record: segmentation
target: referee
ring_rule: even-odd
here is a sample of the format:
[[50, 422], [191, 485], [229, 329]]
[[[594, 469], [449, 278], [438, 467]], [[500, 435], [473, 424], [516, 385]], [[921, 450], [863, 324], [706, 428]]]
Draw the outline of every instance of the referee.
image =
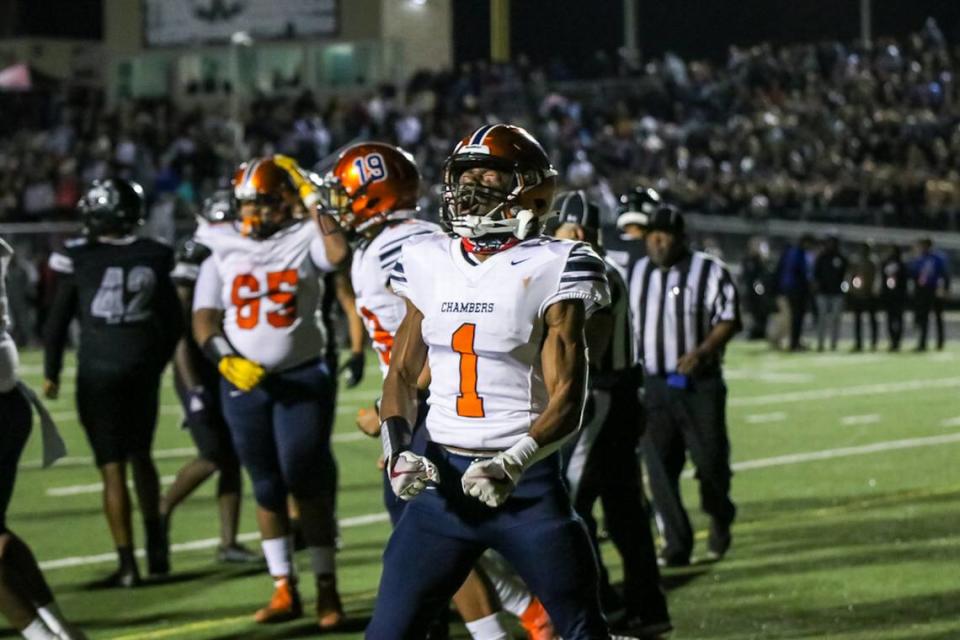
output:
[[696, 468], [702, 509], [711, 517], [708, 557], [719, 560], [732, 543], [730, 529], [736, 510], [729, 496], [731, 475], [726, 420], [726, 387], [722, 377], [721, 362], [725, 345], [741, 327], [737, 291], [725, 264], [703, 252], [691, 251], [687, 245], [683, 216], [673, 207], [662, 207], [651, 216], [646, 237], [648, 256], [637, 263], [631, 280], [630, 297], [638, 353], [645, 370], [647, 429], [643, 445], [658, 524], [665, 541], [660, 560], [665, 567], [689, 565], [693, 544], [693, 531], [681, 499], [679, 480], [688, 451]]

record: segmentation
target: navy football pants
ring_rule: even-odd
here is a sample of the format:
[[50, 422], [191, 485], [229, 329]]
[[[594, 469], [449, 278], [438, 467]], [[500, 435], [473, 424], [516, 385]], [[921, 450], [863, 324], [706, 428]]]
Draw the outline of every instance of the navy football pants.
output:
[[316, 498], [331, 490], [335, 482], [335, 466], [330, 446], [329, 404], [332, 397], [332, 380], [325, 365], [319, 360], [286, 371], [270, 374], [252, 392], [242, 392], [225, 380], [221, 380], [222, 407], [239, 457], [251, 477], [255, 497], [259, 506], [276, 513], [286, 513], [288, 494], [304, 499]]
[[584, 526], [574, 514], [559, 474], [559, 455], [554, 455], [529, 469], [506, 504], [494, 510], [463, 494], [459, 478], [473, 459], [452, 454], [434, 443], [427, 443], [427, 456], [438, 466], [441, 482], [436, 488], [429, 488], [406, 506], [385, 550], [383, 571], [373, 617], [365, 635], [370, 640], [403, 640], [423, 638], [429, 622], [446, 606], [479, 557], [488, 547], [498, 551], [517, 572], [547, 609], [558, 633], [566, 640], [607, 640], [608, 632], [599, 604], [596, 560]]

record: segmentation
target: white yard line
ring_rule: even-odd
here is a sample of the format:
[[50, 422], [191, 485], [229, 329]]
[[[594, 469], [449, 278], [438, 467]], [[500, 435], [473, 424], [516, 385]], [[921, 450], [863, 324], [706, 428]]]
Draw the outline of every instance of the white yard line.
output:
[[760, 406], [783, 403], [800, 402], [875, 395], [880, 395], [905, 391], [953, 388], [960, 387], [960, 377], [943, 378], [918, 380], [850, 386], [843, 386], [751, 396], [742, 396], [729, 398], [728, 404], [735, 407], [748, 406]]
[[728, 380], [746, 380], [762, 382], [774, 384], [801, 384], [811, 382], [815, 380], [814, 374], [791, 372], [782, 372], [752, 369], [738, 369], [725, 369], [724, 374]]
[[[854, 456], [880, 452], [956, 443], [960, 443], [960, 432], [938, 436], [879, 442], [867, 445], [793, 454], [739, 462], [732, 465], [733, 471], [742, 471], [795, 464], [812, 461]], [[41, 569], [45, 570], [116, 562], [116, 553], [105, 553], [96, 555], [71, 557], [40, 562]], [[349, 528], [384, 522], [389, 519], [385, 511], [341, 519], [338, 524], [342, 528]], [[219, 544], [219, 538], [210, 538], [172, 545], [171, 550], [177, 552], [212, 548]], [[239, 536], [240, 541], [250, 541], [258, 539], [258, 533], [244, 533]], [[688, 478], [692, 478], [694, 474], [693, 470], [688, 470], [684, 475]], [[142, 550], [138, 550], [138, 555], [142, 557]]]
[[[185, 448], [160, 449], [152, 451], [152, 455], [155, 460], [164, 459], [176, 459], [196, 456], [197, 450], [191, 446]], [[68, 456], [56, 461], [55, 468], [71, 466], [81, 466], [93, 464], [93, 458], [89, 456]], [[332, 436], [332, 442], [339, 443], [359, 441], [372, 439], [357, 430], [356, 432], [337, 433]], [[26, 469], [38, 469], [42, 466], [40, 460], [32, 460], [21, 463], [20, 467]]]
[[878, 414], [866, 414], [864, 415], [852, 415], [843, 417], [840, 419], [840, 423], [845, 426], [852, 426], [879, 423], [882, 417]]
[[754, 414], [745, 416], [745, 422], [752, 424], [760, 424], [784, 421], [788, 415], [784, 412], [771, 412], [773, 413], [759, 414]]
[[951, 418], [941, 421], [940, 426], [945, 427], [960, 427], [960, 416]]
[[[865, 445], [791, 454], [759, 459], [738, 462], [731, 465], [732, 470], [741, 471], [790, 465], [807, 462], [862, 455], [890, 451], [957, 443], [960, 443], [960, 432], [942, 435], [889, 441], [883, 441]], [[685, 478], [693, 478], [695, 472], [692, 468], [683, 473]]]
[[[39, 562], [40, 566], [43, 571], [64, 568], [115, 562], [117, 557], [115, 552], [86, 556], [77, 556]], [[351, 528], [389, 521], [389, 515], [385, 512], [381, 512], [340, 519], [338, 523], [340, 528]], [[220, 538], [209, 538], [171, 545], [171, 551], [175, 553], [216, 548], [220, 542]], [[249, 532], [238, 535], [238, 541], [245, 542], [255, 541], [259, 539], [259, 533]], [[144, 549], [139, 549], [135, 552], [138, 557], [144, 557]]]

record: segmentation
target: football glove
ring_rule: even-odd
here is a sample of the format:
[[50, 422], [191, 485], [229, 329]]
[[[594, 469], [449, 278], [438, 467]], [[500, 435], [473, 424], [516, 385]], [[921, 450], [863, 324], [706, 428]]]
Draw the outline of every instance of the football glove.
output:
[[340, 367], [340, 373], [347, 372], [346, 379], [346, 384], [347, 388], [355, 388], [362, 380], [364, 375], [365, 361], [365, 354], [363, 351], [352, 354], [345, 364]]
[[237, 355], [226, 355], [219, 360], [218, 369], [225, 379], [242, 391], [249, 392], [260, 383], [266, 373], [264, 368], [260, 364]]
[[504, 504], [515, 489], [525, 468], [532, 460], [539, 447], [536, 441], [530, 436], [525, 436], [517, 444], [491, 458], [474, 460], [461, 477], [461, 485], [465, 494], [475, 498], [489, 507], [496, 508]]
[[423, 491], [426, 487], [428, 482], [439, 483], [440, 479], [438, 470], [435, 464], [425, 457], [417, 455], [410, 451], [403, 451], [391, 457], [386, 469], [393, 493], [405, 502], [411, 500]]

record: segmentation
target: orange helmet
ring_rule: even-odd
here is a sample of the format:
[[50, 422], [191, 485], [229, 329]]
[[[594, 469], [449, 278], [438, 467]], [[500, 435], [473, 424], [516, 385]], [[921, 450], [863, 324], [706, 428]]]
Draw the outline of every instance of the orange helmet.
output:
[[[558, 182], [557, 173], [539, 142], [523, 128], [504, 124], [485, 125], [461, 140], [445, 163], [443, 171], [443, 196], [442, 219], [450, 230], [464, 238], [479, 251], [495, 251], [539, 232], [545, 218], [550, 215]], [[493, 170], [510, 175], [510, 182], [499, 188], [471, 180], [460, 182], [464, 172], [477, 168]]]
[[[242, 164], [236, 171], [233, 179], [234, 197], [237, 202], [241, 231], [244, 235], [260, 239], [267, 237], [293, 219], [293, 210], [288, 195], [297, 196], [298, 192], [289, 172], [280, 166], [270, 156], [254, 159]], [[259, 205], [251, 211], [243, 211], [244, 203], [253, 203]], [[269, 221], [263, 214], [265, 208], [275, 214]]]
[[362, 142], [350, 146], [341, 152], [336, 159], [333, 168], [325, 175], [321, 189], [321, 207], [334, 216], [343, 227], [361, 232], [388, 219], [393, 213], [404, 210], [416, 210], [419, 191], [420, 177], [418, 169], [412, 156], [402, 149], [388, 144], [376, 142]]

